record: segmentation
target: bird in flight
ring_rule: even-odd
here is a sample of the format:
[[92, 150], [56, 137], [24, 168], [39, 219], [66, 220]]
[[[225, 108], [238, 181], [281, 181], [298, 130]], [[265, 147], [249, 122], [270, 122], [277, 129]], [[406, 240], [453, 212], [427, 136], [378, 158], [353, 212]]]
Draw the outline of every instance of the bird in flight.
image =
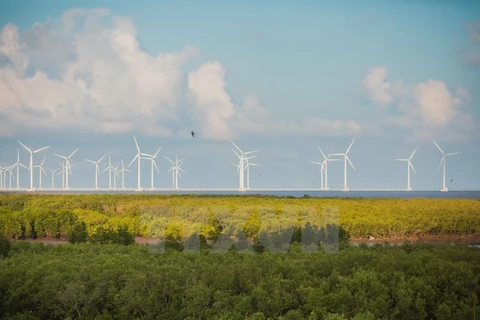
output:
[[452, 178], [450, 181], [450, 183], [452, 183], [454, 179]]
[[193, 131], [191, 131], [191, 134], [194, 139], [195, 136], [195, 132]]

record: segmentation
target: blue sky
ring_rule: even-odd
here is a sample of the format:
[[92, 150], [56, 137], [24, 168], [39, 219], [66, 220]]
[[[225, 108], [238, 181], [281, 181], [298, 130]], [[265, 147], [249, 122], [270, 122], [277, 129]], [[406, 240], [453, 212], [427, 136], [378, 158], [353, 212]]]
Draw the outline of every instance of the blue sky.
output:
[[[361, 1], [146, 1], [141, 5], [128, 1], [51, 1], [47, 3], [9, 0], [0, 3], [0, 165], [5, 166], [15, 163], [17, 149], [21, 148], [21, 162], [27, 165], [28, 155], [16, 140], [34, 148], [48, 145], [52, 147], [33, 159], [36, 165], [46, 155], [45, 167], [56, 168], [59, 161], [52, 153], [68, 154], [80, 147], [72, 159], [71, 187], [93, 187], [93, 166], [83, 159], [97, 159], [107, 152], [115, 164], [122, 158], [128, 165], [135, 154], [134, 133], [144, 153], [152, 153], [162, 146], [157, 163], [161, 172], [155, 175], [155, 187], [171, 187], [171, 177], [165, 157], [187, 157], [180, 187], [210, 187], [233, 188], [237, 186], [236, 157], [231, 150], [230, 139], [246, 150], [261, 149], [254, 161], [262, 165], [251, 170], [251, 187], [256, 188], [313, 188], [319, 186], [318, 168], [310, 160], [322, 161], [318, 146], [328, 153], [344, 152], [352, 140], [356, 139], [349, 155], [356, 169], [348, 172], [349, 188], [402, 188], [406, 186], [406, 166], [392, 159], [407, 157], [418, 147], [412, 162], [418, 174], [412, 174], [412, 188], [417, 189], [437, 189], [441, 187], [441, 173], [436, 170], [441, 156], [431, 140], [437, 141], [445, 152], [463, 151], [461, 155], [448, 158], [447, 178], [454, 178], [451, 189], [480, 189], [480, 134], [479, 130], [480, 44], [480, 3], [473, 1]], [[343, 165], [332, 162], [329, 167], [329, 188], [341, 188], [343, 184]], [[136, 187], [136, 166], [132, 165], [133, 172], [126, 176], [127, 187]], [[149, 187], [149, 166], [143, 161], [142, 186]], [[21, 169], [21, 186], [28, 186], [28, 173]], [[100, 176], [100, 186], [108, 185], [107, 174]], [[191, 129], [198, 133], [194, 140], [188, 135]], [[44, 186], [50, 186], [50, 177], [44, 177]], [[55, 182], [58, 187], [62, 182], [58, 176]]]

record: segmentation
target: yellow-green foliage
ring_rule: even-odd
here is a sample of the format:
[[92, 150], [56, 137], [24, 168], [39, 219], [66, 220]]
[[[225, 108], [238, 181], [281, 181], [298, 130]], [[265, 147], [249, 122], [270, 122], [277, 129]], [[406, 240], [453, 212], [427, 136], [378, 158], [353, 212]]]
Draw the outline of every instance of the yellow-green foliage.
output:
[[0, 233], [9, 238], [52, 237], [65, 238], [76, 221], [85, 222], [90, 236], [100, 227], [116, 229], [121, 226], [127, 226], [129, 232], [139, 236], [168, 236], [174, 238], [185, 238], [198, 231], [208, 239], [214, 238], [220, 232], [236, 236], [240, 231], [251, 238], [257, 237], [260, 232], [274, 232], [282, 229], [303, 227], [308, 221], [313, 225], [324, 225], [328, 223], [339, 223], [354, 238], [364, 238], [370, 236], [386, 239], [400, 239], [408, 237], [432, 235], [480, 235], [480, 201], [475, 199], [385, 199], [363, 198], [287, 198], [264, 196], [135, 195], [45, 195], [5, 194], [0, 196]]

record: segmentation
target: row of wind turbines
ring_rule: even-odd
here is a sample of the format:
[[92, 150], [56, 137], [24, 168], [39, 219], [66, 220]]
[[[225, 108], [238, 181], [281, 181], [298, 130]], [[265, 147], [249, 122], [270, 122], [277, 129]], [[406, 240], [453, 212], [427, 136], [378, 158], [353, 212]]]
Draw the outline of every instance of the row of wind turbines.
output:
[[[347, 186], [347, 161], [354, 170], [356, 170], [348, 156], [348, 152], [349, 152], [355, 140], [354, 138], [353, 140], [347, 149], [345, 153], [328, 154], [327, 157], [324, 153], [320, 147], [319, 149], [324, 159], [322, 162], [311, 161], [311, 163], [317, 164], [321, 166], [319, 172], [321, 176], [321, 190], [329, 190], [328, 185], [328, 162], [333, 161], [339, 161], [342, 159], [330, 158], [332, 156], [343, 156], [344, 162], [344, 186], [343, 191], [348, 191], [349, 189]], [[441, 160], [437, 170], [441, 170], [440, 169], [443, 163], [443, 185], [441, 191], [447, 192], [449, 190], [446, 186], [446, 157], [454, 155], [461, 154], [461, 152], [447, 153], [446, 155], [444, 152], [434, 140], [433, 142], [435, 145], [442, 154]], [[411, 192], [411, 179], [410, 168], [416, 173], [416, 172], [411, 162], [412, 159], [417, 150], [417, 147], [410, 156], [409, 158], [403, 159], [393, 159], [397, 161], [407, 162], [407, 186], [406, 190]]]
[[[16, 169], [16, 189], [20, 189], [19, 182], [19, 168], [22, 167], [29, 171], [30, 175], [30, 191], [35, 191], [33, 180], [33, 169], [38, 167], [39, 173], [39, 188], [42, 189], [42, 173], [46, 175], [43, 165], [45, 161], [45, 156], [39, 165], [33, 165], [33, 155], [50, 147], [48, 146], [33, 151], [22, 143], [18, 141], [29, 153], [30, 159], [28, 167], [20, 163], [20, 154], [17, 150], [17, 160], [13, 165], [5, 167], [0, 167], [0, 189], [12, 188], [12, 179], [15, 179], [13, 172]], [[321, 148], [319, 148], [324, 160], [322, 162], [314, 161], [309, 161], [320, 166], [320, 190], [329, 190], [328, 185], [328, 163], [332, 161], [341, 161], [342, 159], [332, 157], [343, 157], [344, 167], [344, 186], [343, 191], [348, 191], [347, 180], [347, 162], [355, 170], [348, 154], [355, 140], [355, 138], [344, 153], [336, 153], [325, 155]], [[237, 169], [237, 173], [239, 177], [239, 191], [245, 191], [250, 190], [250, 166], [260, 166], [258, 164], [248, 161], [256, 157], [252, 154], [261, 151], [259, 150], [244, 152], [232, 141], [230, 142], [236, 147], [231, 149], [239, 159], [238, 164], [233, 164]], [[125, 190], [124, 176], [125, 172], [132, 172], [124, 166], [123, 159], [113, 168], [110, 156], [108, 166], [101, 171], [99, 165], [106, 156], [106, 154], [96, 161], [85, 159], [85, 160], [95, 165], [95, 189], [99, 189], [98, 184], [98, 176], [102, 173], [108, 170], [109, 178], [109, 189], [117, 189], [117, 182], [116, 178], [121, 176], [121, 188]], [[134, 140], [137, 152], [135, 156], [128, 166], [129, 167], [137, 160], [137, 191], [144, 190], [141, 186], [141, 160], [150, 160], [151, 182], [150, 190], [155, 190], [154, 185], [154, 167], [158, 173], [159, 170], [155, 160], [162, 148], [161, 146], [154, 155], [142, 153], [134, 135]], [[52, 182], [51, 188], [55, 190], [54, 181], [54, 176], [62, 174], [62, 189], [69, 190], [69, 177], [75, 164], [71, 165], [70, 160], [79, 149], [77, 147], [69, 156], [65, 156], [57, 154], [54, 155], [64, 160], [64, 164], [60, 163], [60, 167], [54, 170], [47, 168], [51, 173]], [[185, 158], [179, 160], [177, 155], [175, 162], [166, 156], [165, 157], [173, 166], [169, 168], [168, 172], [172, 171], [172, 189], [179, 189], [178, 181], [181, 177], [180, 172], [186, 173], [181, 167], [184, 162]], [[438, 169], [443, 165], [443, 186], [441, 191], [448, 191], [446, 184], [446, 157], [459, 154], [462, 152], [447, 153], [446, 155], [436, 142], [432, 141], [442, 154], [442, 157]], [[409, 158], [393, 160], [407, 162], [407, 191], [412, 190], [410, 168], [416, 173], [411, 161], [417, 150], [415, 149]]]
[[[33, 151], [22, 143], [18, 141], [29, 153], [30, 159], [28, 167], [20, 163], [20, 153], [17, 149], [17, 161], [12, 165], [5, 167], [0, 166], [0, 189], [12, 189], [12, 179], [16, 179], [16, 189], [20, 189], [19, 180], [19, 168], [22, 167], [29, 171], [30, 175], [30, 191], [35, 191], [33, 180], [33, 174], [34, 168], [38, 168], [39, 172], [39, 180], [38, 178], [39, 189], [43, 189], [42, 184], [42, 174], [47, 175], [43, 167], [46, 157], [43, 158], [42, 162], [38, 165], [33, 165], [33, 155], [42, 151], [50, 147], [50, 145]], [[109, 158], [108, 166], [101, 171], [99, 165], [106, 156], [106, 154], [96, 161], [86, 159], [84, 160], [95, 165], [95, 189], [99, 189], [98, 184], [98, 176], [102, 173], [108, 170], [109, 178], [109, 189], [117, 189], [117, 182], [116, 178], [121, 176], [121, 188], [125, 190], [124, 176], [125, 172], [132, 172], [124, 166], [123, 159], [113, 168], [110, 155]], [[75, 165], [70, 163], [71, 158], [80, 148], [76, 148], [68, 157], [57, 154], [53, 154], [58, 157], [64, 159], [65, 164], [59, 163], [60, 167], [53, 169], [47, 168], [51, 173], [51, 189], [55, 189], [54, 180], [55, 174], [62, 174], [62, 189], [66, 190], [70, 190], [69, 183], [69, 177], [72, 173], [72, 169]], [[161, 146], [154, 155], [141, 153], [135, 136], [134, 139], [137, 149], [137, 154], [128, 167], [132, 165], [136, 159], [138, 163], [138, 190], [142, 190], [140, 178], [140, 166], [141, 160], [151, 160], [151, 189], [154, 190], [154, 178], [153, 172], [154, 166], [158, 173], [159, 171], [158, 167], [155, 161], [161, 149]], [[178, 179], [181, 178], [180, 171], [186, 173], [181, 167], [185, 159], [178, 159], [178, 155], [174, 161], [165, 156], [165, 157], [173, 166], [169, 168], [168, 172], [172, 171], [173, 189], [178, 189]], [[12, 172], [16, 169], [16, 178]]]

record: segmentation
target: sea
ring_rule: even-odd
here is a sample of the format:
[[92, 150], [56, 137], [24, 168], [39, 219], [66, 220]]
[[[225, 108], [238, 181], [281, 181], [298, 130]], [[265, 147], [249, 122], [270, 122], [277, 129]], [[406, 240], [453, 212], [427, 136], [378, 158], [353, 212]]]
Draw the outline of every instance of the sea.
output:
[[215, 190], [171, 190], [167, 189], [157, 190], [143, 190], [140, 192], [130, 189], [126, 190], [119, 189], [113, 190], [67, 190], [50, 190], [46, 189], [32, 192], [28, 191], [11, 190], [4, 190], [0, 192], [5, 194], [12, 193], [57, 194], [160, 194], [168, 195], [173, 194], [206, 195], [226, 195], [249, 196], [257, 195], [264, 196], [290, 197], [299, 198], [305, 197], [320, 198], [325, 197], [332, 198], [401, 198], [405, 199], [410, 198], [453, 198], [480, 199], [480, 190], [456, 191], [440, 192], [442, 191], [388, 191], [378, 190], [372, 191], [354, 190], [346, 191], [320, 190], [249, 190], [245, 192], [234, 190], [223, 190], [219, 189]]

